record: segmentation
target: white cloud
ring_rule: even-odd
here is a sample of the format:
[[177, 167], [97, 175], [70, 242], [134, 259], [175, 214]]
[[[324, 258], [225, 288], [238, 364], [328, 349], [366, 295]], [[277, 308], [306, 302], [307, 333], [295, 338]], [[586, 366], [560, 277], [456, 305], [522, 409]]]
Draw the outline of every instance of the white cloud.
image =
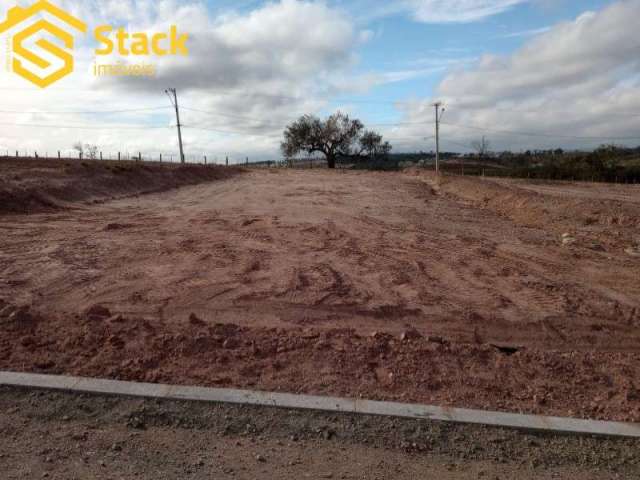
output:
[[[640, 58], [638, 54], [637, 19], [640, 14], [640, 0], [625, 0], [617, 3], [601, 11], [584, 13], [574, 21], [560, 24], [530, 40], [514, 54], [505, 56], [485, 55], [472, 68], [451, 72], [440, 82], [435, 96], [448, 105], [442, 137], [458, 143], [469, 144], [471, 140], [485, 134], [493, 139], [494, 147], [513, 149], [557, 146], [592, 147], [608, 141], [640, 145], [640, 139], [624, 139], [640, 135]], [[407, 105], [405, 109], [407, 121], [431, 121], [434, 115], [428, 100]], [[503, 130], [550, 135], [546, 136], [507, 135]], [[416, 128], [401, 129], [410, 135]], [[569, 137], [602, 137], [590, 140]], [[483, 132], [481, 128], [491, 129]]]
[[519, 4], [534, 2], [538, 4], [543, 0], [400, 0], [371, 2], [371, 0], [332, 0], [347, 9], [362, 23], [366, 23], [372, 20], [394, 15], [408, 15], [415, 21], [432, 24], [451, 23], [466, 23], [475, 22], [505, 12]]
[[552, 27], [540, 27], [542, 28], [531, 29], [513, 32], [504, 34], [499, 36], [499, 38], [510, 38], [527, 37], [531, 37], [536, 36], [540, 34], [548, 32]]
[[[355, 63], [355, 48], [370, 37], [370, 33], [358, 31], [346, 14], [321, 2], [290, 0], [268, 3], [245, 14], [227, 10], [222, 14], [212, 14], [203, 1], [192, 2], [137, 0], [78, 1], [62, 0], [56, 2], [89, 23], [91, 29], [101, 23], [122, 24], [132, 31], [160, 32], [175, 23], [182, 32], [189, 32], [189, 57], [165, 57], [149, 59], [158, 64], [158, 75], [152, 79], [131, 78], [93, 78], [91, 74], [95, 45], [90, 35], [76, 50], [76, 73], [41, 92], [14, 75], [1, 75], [0, 88], [13, 93], [2, 103], [6, 110], [44, 111], [59, 110], [97, 110], [170, 105], [162, 90], [172, 85], [179, 89], [186, 144], [190, 152], [223, 158], [227, 155], [238, 158], [276, 155], [283, 127], [296, 115], [320, 110], [326, 103], [326, 95], [354, 87], [349, 74]], [[0, 133], [0, 149], [52, 150], [69, 148], [78, 139], [97, 144], [106, 151], [169, 151], [175, 149], [175, 131], [171, 129], [104, 129], [76, 130], [59, 128], [39, 129], [3, 126]], [[2, 115], [0, 122], [92, 126], [110, 124], [169, 126], [175, 123], [171, 109], [156, 114], [147, 112], [116, 115]], [[14, 4], [13, 0], [0, 0], [0, 8]], [[212, 112], [213, 115], [190, 110], [185, 107]]]
[[415, 19], [421, 22], [428, 23], [464, 23], [477, 21], [495, 15], [502, 13], [514, 6], [523, 3], [529, 0], [405, 0], [403, 3], [412, 13]]
[[[615, 138], [640, 134], [640, 118], [628, 113], [640, 113], [640, 61], [635, 21], [640, 13], [640, 0], [625, 0], [599, 12], [588, 12], [572, 22], [562, 23], [527, 40], [524, 47], [511, 55], [474, 58], [467, 52], [449, 52], [446, 58], [425, 58], [403, 68], [354, 75], [357, 47], [373, 35], [356, 27], [348, 13], [319, 2], [288, 0], [267, 4], [248, 13], [213, 14], [201, 0], [187, 3], [174, 0], [59, 0], [92, 26], [119, 21], [134, 30], [158, 31], [174, 23], [191, 34], [190, 57], [153, 59], [160, 65], [159, 77], [150, 81], [94, 79], [91, 74], [94, 44], [90, 39], [78, 46], [76, 73], [42, 92], [14, 75], [0, 74], [1, 110], [32, 111], [70, 110], [93, 111], [165, 106], [166, 110], [105, 115], [0, 114], [0, 150], [54, 151], [68, 148], [78, 139], [99, 145], [104, 151], [163, 152], [176, 151], [175, 119], [163, 89], [172, 85], [179, 89], [183, 124], [210, 130], [184, 129], [187, 152], [210, 157], [252, 158], [277, 156], [283, 126], [299, 114], [323, 111], [330, 96], [364, 92], [375, 86], [449, 71], [435, 93], [449, 104], [442, 133], [445, 148], [458, 148], [447, 140], [467, 144], [484, 132], [451, 124], [507, 130]], [[422, 20], [448, 21], [454, 13], [460, 22], [500, 12], [517, 2], [445, 1], [396, 1]], [[419, 122], [423, 125], [405, 125], [385, 132], [395, 138], [422, 138], [430, 135], [433, 112], [429, 99], [401, 105], [408, 123]], [[515, 136], [486, 131], [497, 148], [526, 148], [552, 146], [596, 146], [601, 140], [587, 141], [548, 137]], [[145, 130], [99, 127], [105, 125], [165, 127]], [[423, 142], [412, 141], [403, 148], [431, 148]], [[66, 129], [62, 125], [96, 126], [88, 130]], [[15, 4], [15, 0], [0, 0], [1, 11]], [[50, 124], [58, 127], [26, 128], [21, 124]]]

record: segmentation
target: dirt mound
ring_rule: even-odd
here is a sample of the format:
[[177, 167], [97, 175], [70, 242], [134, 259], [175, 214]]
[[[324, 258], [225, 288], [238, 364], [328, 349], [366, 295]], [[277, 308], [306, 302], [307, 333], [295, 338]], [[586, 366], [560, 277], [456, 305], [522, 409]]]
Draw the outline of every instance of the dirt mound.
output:
[[150, 164], [131, 162], [59, 160], [23, 159], [7, 159], [0, 161], [0, 214], [40, 212], [77, 206], [79, 202], [94, 203], [115, 198], [156, 192], [187, 185], [227, 178], [238, 173], [240, 169], [193, 165]]
[[403, 335], [379, 332], [374, 335], [360, 335], [349, 329], [299, 329], [251, 328], [219, 323], [192, 315], [182, 319], [132, 318], [122, 314], [107, 318], [107, 309], [97, 308], [103, 316], [81, 314], [72, 319], [61, 316], [50, 316], [26, 329], [10, 329], [0, 340], [0, 368], [6, 370], [57, 373], [151, 382], [246, 388], [416, 402], [452, 406], [640, 422], [640, 355], [633, 353], [558, 352], [490, 345], [456, 343], [437, 337], [417, 335], [410, 330]]
[[29, 306], [23, 306], [19, 307], [0, 299], [0, 326], [6, 333], [13, 332], [19, 334], [21, 334], [27, 331], [33, 332], [41, 318], [37, 315], [32, 313]]
[[[475, 207], [485, 208], [508, 218], [521, 225], [528, 227], [542, 228], [555, 232], [560, 239], [564, 235], [578, 240], [572, 243], [596, 250], [634, 246], [640, 238], [640, 210], [635, 202], [600, 198], [594, 195], [589, 198], [545, 194], [526, 188], [521, 188], [517, 182], [508, 183], [497, 180], [474, 177], [464, 177], [444, 176], [439, 179], [430, 174], [412, 171], [411, 175], [425, 176], [430, 186], [440, 192], [469, 202]], [[563, 187], [559, 185], [555, 189], [560, 193]]]

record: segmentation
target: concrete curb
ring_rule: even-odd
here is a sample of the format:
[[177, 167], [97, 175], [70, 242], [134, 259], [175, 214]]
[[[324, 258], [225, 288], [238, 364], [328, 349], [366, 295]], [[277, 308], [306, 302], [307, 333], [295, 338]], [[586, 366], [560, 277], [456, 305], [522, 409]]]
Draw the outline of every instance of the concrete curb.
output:
[[6, 372], [0, 372], [0, 386], [57, 390], [71, 392], [188, 401], [194, 401], [275, 407], [279, 408], [313, 410], [329, 412], [374, 415], [480, 425], [557, 433], [640, 438], [640, 424], [583, 420], [564, 418], [494, 412], [399, 403], [314, 396], [226, 389], [178, 386], [74, 377]]

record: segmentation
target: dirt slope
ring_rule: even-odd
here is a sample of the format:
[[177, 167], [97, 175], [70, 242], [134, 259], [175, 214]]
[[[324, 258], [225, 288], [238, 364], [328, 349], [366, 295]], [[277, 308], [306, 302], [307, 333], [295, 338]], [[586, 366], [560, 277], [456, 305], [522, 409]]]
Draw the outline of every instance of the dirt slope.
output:
[[561, 182], [531, 182], [520, 180], [465, 177], [450, 176], [437, 180], [431, 175], [414, 171], [410, 173], [424, 178], [441, 192], [469, 202], [476, 207], [489, 210], [506, 217], [523, 226], [542, 228], [560, 235], [568, 233], [579, 240], [581, 244], [596, 250], [606, 250], [640, 245], [640, 185], [613, 185]]
[[78, 202], [90, 203], [128, 196], [160, 191], [182, 186], [226, 178], [238, 172], [236, 170], [190, 165], [167, 165], [130, 162], [98, 161], [23, 159], [1, 159], [0, 164], [0, 214], [15, 213], [30, 213], [64, 208], [77, 207]]

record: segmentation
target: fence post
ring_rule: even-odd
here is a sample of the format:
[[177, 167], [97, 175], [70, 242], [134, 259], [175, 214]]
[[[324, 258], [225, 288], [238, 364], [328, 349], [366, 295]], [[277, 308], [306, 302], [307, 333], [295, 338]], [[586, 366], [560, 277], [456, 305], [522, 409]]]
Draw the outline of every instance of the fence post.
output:
[[57, 153], [59, 161], [61, 158], [61, 152], [59, 151]]
[[100, 159], [102, 162], [103, 158], [103, 153], [101, 150], [100, 155]]
[[16, 158], [19, 158], [19, 151], [16, 150], [16, 156], [15, 154]]
[[138, 161], [142, 162], [140, 161], [142, 161], [141, 152], [139, 152]]
[[119, 151], [117, 155], [118, 161], [121, 161], [121, 154]]
[[34, 158], [37, 159], [39, 158], [38, 155], [37, 151], [35, 151], [34, 154], [35, 155]]
[[83, 157], [83, 153], [81, 150], [79, 153], [79, 158], [81, 161]]
[[248, 167], [249, 163], [249, 159], [250, 158], [246, 157], [246, 164]]
[[160, 153], [159, 160], [161, 164], [162, 162], [162, 153]]
[[229, 164], [229, 160], [227, 155], [226, 160], [226, 166], [230, 165]]
[[205, 154], [204, 159], [204, 164], [206, 167], [207, 163], [207, 157]]

